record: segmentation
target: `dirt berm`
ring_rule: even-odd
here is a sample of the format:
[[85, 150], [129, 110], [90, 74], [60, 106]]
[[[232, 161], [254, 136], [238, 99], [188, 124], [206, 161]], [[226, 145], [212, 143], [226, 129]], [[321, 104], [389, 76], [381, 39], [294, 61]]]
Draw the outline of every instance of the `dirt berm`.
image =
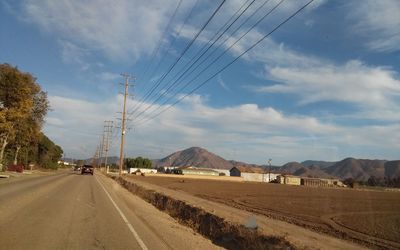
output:
[[317, 233], [295, 225], [263, 216], [255, 215], [249, 212], [241, 210], [193, 196], [183, 192], [164, 188], [159, 186], [153, 185], [137, 179], [133, 180], [128, 177], [119, 177], [108, 175], [128, 190], [179, 221], [180, 223], [190, 227], [197, 232], [213, 241], [213, 243], [228, 249], [363, 249], [362, 246], [326, 235]]

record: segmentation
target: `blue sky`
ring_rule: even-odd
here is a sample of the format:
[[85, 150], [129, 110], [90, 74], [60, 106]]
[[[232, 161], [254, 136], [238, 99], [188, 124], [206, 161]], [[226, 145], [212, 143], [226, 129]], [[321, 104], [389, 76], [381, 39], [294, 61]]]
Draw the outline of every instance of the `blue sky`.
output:
[[[128, 0], [110, 1], [55, 1], [3, 0], [0, 4], [0, 62], [13, 65], [36, 76], [43, 89], [47, 91], [52, 109], [46, 118], [45, 133], [63, 148], [68, 157], [83, 158], [91, 157], [99, 143], [104, 120], [114, 120], [117, 125], [122, 105], [121, 73], [129, 73], [136, 77], [128, 107], [131, 113], [137, 106], [139, 111], [130, 116], [125, 155], [158, 158], [190, 146], [200, 146], [229, 159], [261, 164], [271, 157], [274, 164], [312, 159], [333, 161], [349, 157], [376, 159], [399, 159], [400, 145], [400, 14], [400, 2], [395, 0], [337, 1], [315, 1], [300, 13], [231, 66], [222, 72], [197, 91], [158, 116], [143, 123], [155, 108], [163, 110], [239, 55], [308, 1], [285, 0], [267, 17], [232, 47], [228, 49], [253, 24], [280, 2], [271, 0], [263, 6], [264, 0], [247, 1], [227, 0], [196, 40], [147, 101], [140, 102], [143, 97], [173, 63], [221, 1], [181, 1], [175, 16], [171, 20], [179, 0], [132, 1]], [[165, 92], [184, 67], [233, 14], [249, 5], [248, 9], [215, 44], [215, 56], [227, 49], [227, 53], [182, 91]], [[111, 155], [117, 155], [119, 148], [118, 129], [114, 131]], [[194, 74], [177, 81], [182, 87], [203, 68], [195, 68]], [[202, 66], [208, 66], [214, 57], [209, 57]], [[162, 96], [161, 102], [152, 103], [158, 96]], [[248, 22], [233, 32], [248, 17]], [[150, 105], [150, 109], [137, 116]], [[258, 9], [255, 16], [250, 15]]]

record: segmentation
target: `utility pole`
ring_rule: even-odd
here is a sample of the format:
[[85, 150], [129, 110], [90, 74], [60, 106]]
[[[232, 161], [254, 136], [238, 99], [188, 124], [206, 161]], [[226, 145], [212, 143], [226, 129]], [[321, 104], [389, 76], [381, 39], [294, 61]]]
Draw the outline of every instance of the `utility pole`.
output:
[[104, 143], [105, 138], [104, 137], [104, 131], [99, 145], [99, 166], [101, 169], [102, 160]]
[[113, 125], [113, 121], [104, 121], [104, 125], [103, 142], [103, 148], [104, 154], [105, 160], [104, 158], [104, 163], [106, 170], [107, 174], [108, 173], [107, 158], [108, 158], [109, 144], [110, 143]]
[[272, 159], [270, 159], [268, 160], [269, 168], [269, 178], [268, 176], [269, 181], [267, 182], [271, 182], [271, 176], [270, 178], [271, 170], [271, 165]]
[[96, 168], [97, 164], [98, 157], [99, 155], [99, 146], [97, 146], [96, 149], [95, 154], [93, 158], [92, 163], [93, 167]]
[[124, 99], [122, 115], [121, 128], [121, 139], [120, 154], [119, 173], [120, 177], [122, 174], [124, 162], [124, 147], [125, 143], [126, 125], [126, 101], [129, 94], [128, 92], [129, 86], [129, 79], [131, 79], [133, 77], [127, 74], [121, 74], [125, 79], [125, 84]]

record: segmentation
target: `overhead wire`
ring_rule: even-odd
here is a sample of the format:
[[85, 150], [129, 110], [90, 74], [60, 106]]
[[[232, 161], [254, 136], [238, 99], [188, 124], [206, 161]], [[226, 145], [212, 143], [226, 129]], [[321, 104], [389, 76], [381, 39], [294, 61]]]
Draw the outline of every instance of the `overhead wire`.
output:
[[172, 23], [180, 7], [183, 0], [179, 0], [178, 4], [175, 9], [166, 26], [161, 37], [157, 44], [158, 44], [156, 48], [153, 50], [150, 61], [149, 61], [143, 74], [143, 78], [144, 78], [155, 58], [163, 43], [163, 41], [167, 35], [168, 30], [169, 30]]
[[[187, 75], [185, 75], [189, 69], [193, 67], [198, 60], [214, 45], [217, 40], [219, 40], [226, 31], [231, 27], [233, 23], [232, 23], [225, 32], [220, 34], [220, 35], [207, 49], [188, 69], [184, 72], [166, 89], [164, 93], [163, 93], [140, 113], [140, 114], [137, 115], [136, 120], [141, 115], [152, 107], [151, 105], [154, 104], [165, 96], [167, 96], [166, 93], [171, 90], [172, 92], [175, 88], [175, 87], [179, 85], [178, 81], [183, 78], [184, 79], [188, 76], [190, 75], [196, 70], [215, 52], [230, 38], [228, 37], [226, 38], [224, 42], [221, 43], [216, 47], [214, 49], [207, 57], [205, 57], [199, 65], [191, 70]], [[251, 14], [248, 18], [237, 27], [231, 34], [232, 35], [234, 34], [266, 5], [269, 1], [270, 0], [266, 0], [260, 7], [256, 9], [256, 11]], [[183, 89], [189, 84], [191, 83], [201, 75], [205, 70], [209, 68], [212, 64], [210, 64], [193, 79], [187, 83]], [[271, 12], [271, 11], [265, 15], [264, 16], [258, 23], [267, 17]], [[171, 97], [167, 99], [169, 100], [164, 101], [161, 105], [163, 105], [173, 98], [174, 97]], [[283, 1], [284, 0], [280, 1], [277, 5], [272, 11], [280, 5]], [[251, 6], [247, 6], [246, 10]], [[240, 40], [243, 36], [239, 39]], [[153, 110], [151, 113], [154, 112]]]
[[[198, 4], [199, 0], [196, 0], [195, 4], [192, 7], [189, 13], [186, 17], [184, 21], [180, 27], [176, 35], [173, 36], [173, 38], [172, 42], [168, 43], [168, 47], [160, 57], [160, 59], [158, 63], [154, 69], [152, 71], [151, 75], [155, 74], [160, 66], [164, 61], [166, 57], [166, 54], [169, 53], [170, 49], [174, 46], [177, 39], [180, 35], [182, 30], [186, 25], [189, 19], [192, 15], [195, 9]], [[134, 113], [137, 109], [143, 102], [143, 96], [139, 101], [134, 104], [132, 108], [128, 108], [129, 111], [130, 109], [135, 110], [129, 113]], [[152, 79], [146, 79], [149, 81]], [[142, 80], [145, 81], [145, 79]], [[148, 93], [144, 94], [147, 95], [147, 94]]]
[[222, 72], [251, 50], [277, 30], [286, 23], [293, 18], [304, 9], [314, 1], [315, 0], [310, 0], [304, 5], [292, 14], [273, 29], [268, 33], [262, 37], [256, 42], [238, 56], [231, 61], [215, 73], [200, 84], [189, 92], [182, 96], [173, 103], [170, 105], [166, 107], [154, 115], [143, 120], [139, 123], [135, 125], [138, 126], [142, 125], [158, 116], [162, 113], [168, 110], [196, 91], [203, 86], [220, 73]]
[[[163, 102], [152, 111], [151, 111], [149, 115], [150, 115], [160, 109], [161, 106], [165, 104], [173, 98], [174, 98], [176, 94], [182, 91], [183, 90], [195, 80], [203, 73], [215, 63], [224, 55], [235, 45], [252, 30], [261, 22], [267, 17], [284, 2], [284, 0], [280, 0], [273, 8], [264, 15], [245, 32], [232, 44], [227, 48], [216, 58], [202, 70], [193, 78], [189, 81], [182, 87], [173, 95]], [[262, 8], [258, 8], [255, 12], [246, 19], [242, 24], [238, 26], [232, 34], [233, 35], [238, 30], [246, 23]], [[227, 39], [216, 48], [214, 49], [212, 53], [214, 53], [222, 44], [226, 42], [229, 37]], [[147, 107], [145, 111], [149, 110], [155, 103], [154, 101], [150, 106]], [[198, 67], [204, 62], [212, 55], [210, 54], [207, 58], [206, 57]], [[264, 7], [265, 5], [269, 0], [266, 0], [262, 6], [260, 7]], [[135, 121], [138, 122], [144, 120], [144, 118]], [[195, 68], [191, 73], [190, 74], [194, 72]], [[141, 112], [142, 115], [145, 112]], [[136, 119], [139, 119], [137, 115]]]
[[161, 81], [165, 79], [168, 74], [174, 69], [178, 62], [182, 59], [184, 55], [190, 48], [194, 43], [202, 32], [203, 32], [205, 28], [211, 21], [219, 11], [226, 1], [227, 0], [223, 0], [213, 12], [212, 14], [202, 26], [200, 29], [181, 53], [180, 55], [168, 69], [159, 79], [156, 83], [148, 93], [143, 99], [144, 103], [150, 95], [155, 91], [161, 83]]
[[[232, 26], [249, 8], [256, 0], [247, 0], [229, 19], [214, 35], [198, 52], [182, 69], [182, 70], [177, 73], [172, 79], [177, 78], [169, 84], [164, 92], [159, 95], [156, 99], [152, 101], [152, 104], [156, 103], [159, 100], [184, 76], [186, 72], [187, 72], [201, 59], [218, 40], [229, 30]], [[147, 106], [144, 110], [140, 111], [140, 113], [136, 116], [138, 117], [148, 110], [152, 106]], [[242, 9], [242, 11], [230, 24], [230, 22]], [[247, 6], [245, 5], [250, 2]], [[220, 32], [223, 30], [222, 34]], [[196, 56], [198, 58], [195, 60]], [[133, 111], [132, 115], [135, 113]]]

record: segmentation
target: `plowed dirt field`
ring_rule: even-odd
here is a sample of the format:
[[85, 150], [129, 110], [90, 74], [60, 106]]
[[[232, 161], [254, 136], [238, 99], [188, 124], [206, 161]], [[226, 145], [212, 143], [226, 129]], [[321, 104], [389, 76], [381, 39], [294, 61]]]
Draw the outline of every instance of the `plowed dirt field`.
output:
[[183, 191], [192, 195], [238, 208], [262, 215], [282, 220], [309, 228], [309, 229], [353, 240], [373, 246], [396, 249], [400, 248], [400, 192], [390, 191], [362, 190], [339, 188], [320, 188], [300, 186], [292, 186], [275, 184], [221, 181], [201, 179], [166, 178], [155, 176], [130, 176], [134, 178], [171, 189]]

